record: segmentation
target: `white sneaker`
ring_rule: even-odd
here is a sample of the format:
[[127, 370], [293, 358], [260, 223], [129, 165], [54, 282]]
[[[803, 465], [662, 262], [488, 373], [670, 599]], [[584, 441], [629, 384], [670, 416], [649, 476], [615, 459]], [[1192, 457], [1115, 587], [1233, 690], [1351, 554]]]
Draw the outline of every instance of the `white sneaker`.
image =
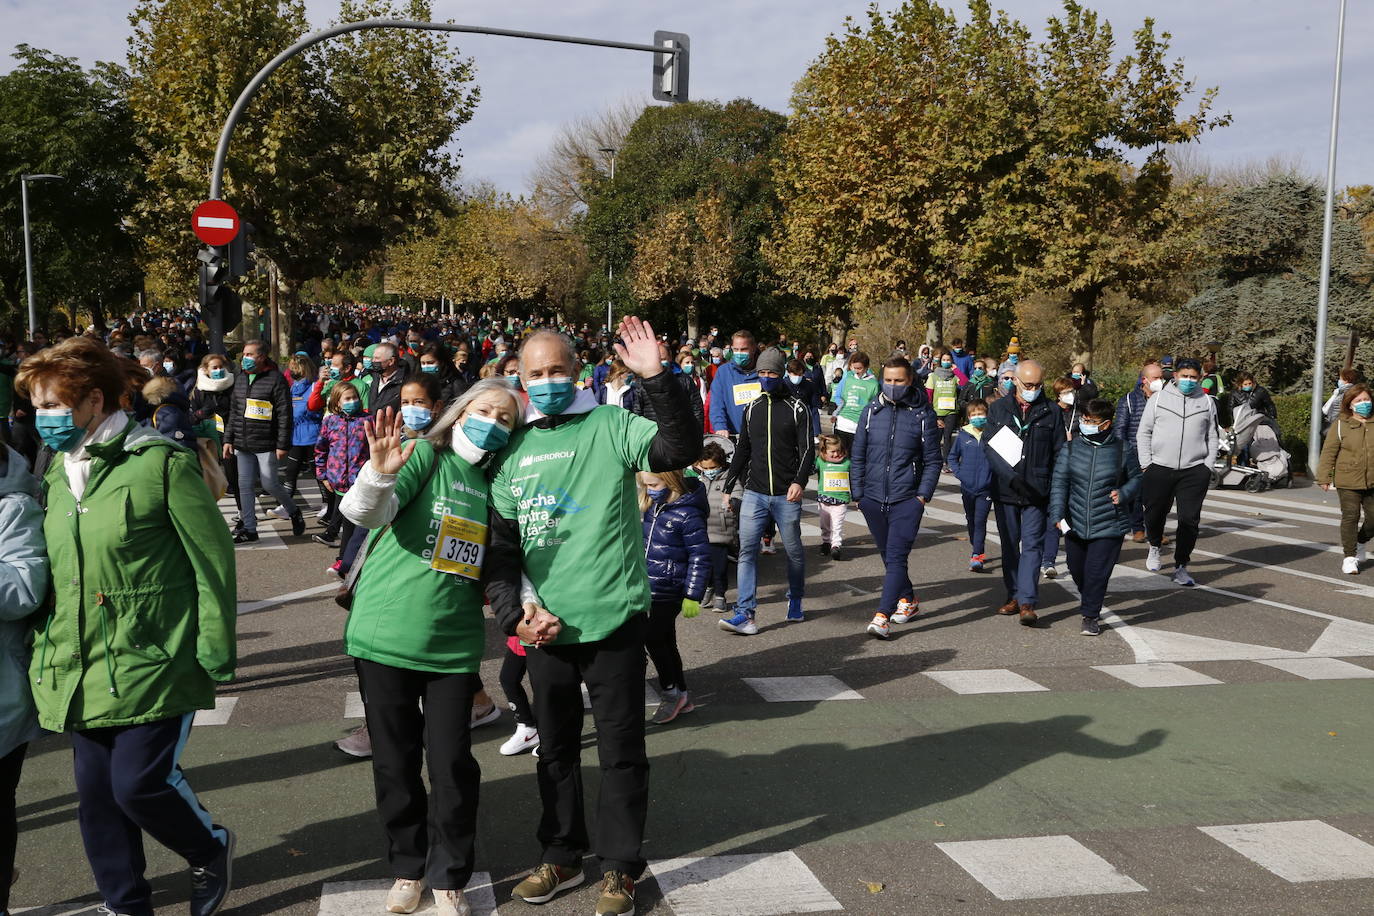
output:
[[315, 517], [319, 519], [323, 519], [327, 515], [328, 511], [328, 505], [322, 505], [315, 513]]
[[1178, 566], [1174, 571], [1172, 577], [1173, 582], [1180, 586], [1187, 587], [1194, 587], [1195, 581], [1184, 566]]
[[766, 538], [761, 540], [760, 554], [765, 555], [775, 555], [777, 551], [772, 538]]
[[1146, 562], [1146, 569], [1153, 572], [1160, 571], [1162, 567], [1159, 547], [1150, 546]]
[[536, 727], [518, 724], [513, 736], [502, 744], [498, 751], [503, 755], [508, 756], [518, 755], [538, 745], [540, 740]]
[[889, 620], [887, 616], [881, 613], [877, 613], [865, 630], [870, 634], [881, 639], [888, 639], [890, 636]]
[[897, 609], [890, 619], [891, 623], [902, 624], [907, 623], [915, 618], [919, 611], [919, 606], [918, 601], [903, 598], [898, 601]]
[[462, 890], [439, 890], [434, 892], [436, 906], [435, 913], [439, 916], [471, 916], [472, 910]]
[[1342, 573], [1353, 575], [1359, 574], [1360, 570], [1360, 559], [1356, 556], [1349, 556], [1344, 558], [1342, 565]]
[[415, 912], [419, 907], [424, 888], [423, 880], [413, 879], [397, 879], [388, 894], [386, 900], [386, 911], [390, 913], [403, 914], [409, 914]]
[[1057, 578], [1057, 568], [1053, 565], [1042, 567], [1041, 571], [1044, 578], [1049, 579], [1053, 579]]
[[268, 515], [284, 520], [290, 520], [292, 516], [291, 510], [284, 505], [279, 505], [268, 511]]

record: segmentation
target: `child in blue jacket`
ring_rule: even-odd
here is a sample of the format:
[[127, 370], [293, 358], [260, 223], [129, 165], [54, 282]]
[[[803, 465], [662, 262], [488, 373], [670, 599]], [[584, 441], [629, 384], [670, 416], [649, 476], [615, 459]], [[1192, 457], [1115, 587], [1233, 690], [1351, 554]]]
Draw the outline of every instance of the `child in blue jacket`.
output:
[[992, 475], [981, 444], [982, 431], [987, 422], [987, 404], [980, 400], [973, 400], [966, 405], [965, 412], [968, 422], [957, 433], [948, 457], [949, 466], [959, 480], [972, 553], [969, 563], [970, 571], [979, 572], [984, 570], [987, 521], [991, 506], [990, 484]]
[[696, 617], [711, 573], [712, 557], [707, 528], [708, 505], [705, 490], [696, 479], [686, 479], [680, 470], [639, 473], [639, 482], [646, 563], [651, 592], [651, 603], [645, 645], [660, 680], [661, 702], [651, 720], [656, 724], [665, 724], [694, 708], [688, 693], [676, 636], [676, 619], [679, 612], [688, 619]]

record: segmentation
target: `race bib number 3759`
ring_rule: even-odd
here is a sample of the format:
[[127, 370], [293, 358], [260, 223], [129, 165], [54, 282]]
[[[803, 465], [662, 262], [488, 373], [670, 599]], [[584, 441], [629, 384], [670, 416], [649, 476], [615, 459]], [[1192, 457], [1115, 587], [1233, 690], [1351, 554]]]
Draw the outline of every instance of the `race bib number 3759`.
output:
[[439, 572], [455, 575], [475, 581], [480, 580], [487, 542], [487, 525], [450, 515], [445, 515], [442, 520], [439, 535], [431, 562], [431, 568]]

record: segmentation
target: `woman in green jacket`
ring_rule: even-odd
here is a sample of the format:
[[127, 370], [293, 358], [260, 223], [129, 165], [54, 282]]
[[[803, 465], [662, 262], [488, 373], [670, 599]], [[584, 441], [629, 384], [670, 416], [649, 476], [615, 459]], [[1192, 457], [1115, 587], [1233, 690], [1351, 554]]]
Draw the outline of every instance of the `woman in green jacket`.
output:
[[[402, 445], [403, 421], [387, 408], [367, 428], [370, 458], [339, 506], [343, 516], [361, 528], [372, 529], [345, 631], [345, 652], [355, 660], [370, 738], [377, 805], [388, 839], [388, 859], [395, 881], [385, 905], [389, 913], [411, 913], [418, 907], [426, 884], [433, 890], [438, 916], [465, 916], [470, 912], [463, 891], [473, 872], [480, 767], [471, 752], [470, 717], [485, 643], [484, 588], [499, 584], [520, 589], [520, 555], [496, 556], [487, 551], [489, 521], [487, 467], [523, 414], [517, 394], [502, 380], [480, 380], [457, 399], [424, 437]], [[432, 798], [427, 798], [421, 766], [427, 756]]]
[[215, 684], [232, 679], [235, 664], [236, 586], [233, 548], [220, 514], [202, 478], [197, 454], [132, 421], [120, 405], [147, 376], [142, 369], [88, 338], [78, 336], [37, 354], [24, 363], [16, 379], [17, 390], [34, 402], [37, 433], [58, 453], [42, 481], [46, 510], [44, 529], [53, 582], [54, 606], [36, 634], [29, 680], [42, 727], [71, 733], [81, 833], [98, 888], [113, 914], [152, 916], [151, 888], [144, 877], [143, 831], [184, 858], [191, 867], [191, 916], [209, 916], [220, 907], [230, 887], [234, 834], [215, 824], [190, 789], [178, 764], [196, 710], [214, 708]]
[[1374, 535], [1374, 423], [1369, 422], [1374, 410], [1374, 395], [1366, 384], [1356, 384], [1346, 391], [1341, 402], [1339, 415], [1328, 431], [1320, 457], [1316, 480], [1324, 490], [1337, 489], [1341, 511], [1340, 533], [1344, 555], [1342, 571], [1347, 574], [1358, 574], [1364, 557], [1365, 545]]

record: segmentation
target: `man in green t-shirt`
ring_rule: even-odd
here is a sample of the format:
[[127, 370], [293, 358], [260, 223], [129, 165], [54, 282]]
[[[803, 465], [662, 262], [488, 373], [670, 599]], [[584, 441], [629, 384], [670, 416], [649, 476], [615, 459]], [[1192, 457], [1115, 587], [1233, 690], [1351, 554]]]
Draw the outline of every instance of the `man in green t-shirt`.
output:
[[540, 738], [537, 778], [544, 811], [537, 834], [543, 847], [542, 864], [513, 890], [514, 897], [540, 904], [583, 881], [582, 860], [590, 845], [583, 807], [580, 769], [583, 705], [579, 684], [586, 684], [598, 730], [601, 785], [596, 811], [596, 850], [605, 877], [597, 913], [633, 913], [635, 882], [646, 866], [641, 847], [648, 806], [648, 765], [644, 736], [645, 630], [650, 599], [635, 475], [639, 470], [660, 471], [686, 468], [700, 456], [701, 432], [685, 393], [662, 364], [651, 326], [629, 317], [620, 326], [616, 352], [624, 364], [642, 380], [641, 394], [651, 402], [656, 422], [613, 406], [598, 406], [592, 390], [575, 388], [576, 354], [569, 339], [549, 330], [534, 332], [520, 347], [520, 378], [530, 400], [526, 426], [516, 432], [494, 466], [491, 493], [493, 546], [518, 543], [526, 576], [535, 594], [522, 597], [500, 587], [488, 591], [499, 626], [525, 644]]

